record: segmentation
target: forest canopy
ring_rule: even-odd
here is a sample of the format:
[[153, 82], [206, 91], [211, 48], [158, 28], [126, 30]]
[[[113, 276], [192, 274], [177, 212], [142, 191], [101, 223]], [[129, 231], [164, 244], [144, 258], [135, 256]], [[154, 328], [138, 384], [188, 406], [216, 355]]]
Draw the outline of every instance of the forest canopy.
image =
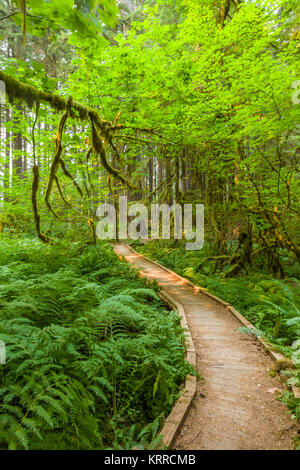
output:
[[[209, 240], [219, 248], [220, 263], [231, 264], [233, 275], [257, 256], [263, 256], [274, 274], [284, 275], [279, 253], [283, 248], [299, 261], [300, 254], [295, 225], [299, 200], [298, 170], [299, 156], [299, 112], [297, 76], [299, 69], [299, 8], [296, 1], [206, 1], [126, 2], [115, 5], [111, 2], [67, 2], [1, 2], [1, 80], [5, 83], [7, 102], [2, 104], [2, 138], [2, 226], [19, 230], [21, 226], [32, 227], [32, 210], [38, 236], [47, 243], [63, 223], [88, 225], [94, 238], [95, 210], [102, 199], [115, 201], [118, 194], [126, 194], [131, 201], [194, 203], [204, 203]], [[239, 239], [240, 247], [233, 256], [228, 256], [227, 238]]]

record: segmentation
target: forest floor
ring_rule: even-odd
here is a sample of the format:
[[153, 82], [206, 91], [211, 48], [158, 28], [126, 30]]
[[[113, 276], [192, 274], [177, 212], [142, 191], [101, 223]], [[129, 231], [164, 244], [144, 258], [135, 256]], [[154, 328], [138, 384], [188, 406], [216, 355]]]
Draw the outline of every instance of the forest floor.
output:
[[284, 393], [284, 387], [279, 378], [270, 376], [271, 360], [254, 337], [236, 331], [240, 324], [226, 309], [200, 292], [194, 292], [193, 288], [185, 284], [173, 275], [155, 265], [140, 255], [134, 255], [124, 244], [115, 244], [116, 252], [142, 271], [144, 276], [151, 280], [156, 280], [161, 288], [183, 305], [197, 353], [197, 369], [204, 381], [198, 380], [197, 393], [193, 404], [178, 436], [174, 448], [179, 449], [244, 450], [248, 449], [257, 450], [293, 449], [293, 436], [297, 430], [295, 421], [288, 416], [288, 411], [285, 405], [277, 400], [276, 395]]

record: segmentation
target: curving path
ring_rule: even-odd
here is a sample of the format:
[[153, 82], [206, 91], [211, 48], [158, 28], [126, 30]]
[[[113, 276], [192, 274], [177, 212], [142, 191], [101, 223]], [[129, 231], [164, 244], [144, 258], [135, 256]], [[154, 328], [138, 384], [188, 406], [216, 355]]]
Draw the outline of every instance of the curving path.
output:
[[293, 449], [292, 437], [295, 432], [295, 422], [288, 417], [287, 408], [275, 398], [277, 390], [283, 391], [283, 386], [277, 377], [271, 378], [269, 371], [272, 362], [259, 343], [253, 337], [235, 331], [241, 324], [227, 309], [200, 292], [195, 292], [193, 288], [145, 258], [141, 255], [133, 254], [126, 245], [119, 243], [114, 245], [116, 253], [141, 270], [141, 274], [152, 280], [156, 280], [162, 289], [183, 305], [197, 354], [197, 370], [205, 380], [197, 382], [197, 394], [175, 443], [174, 449], [198, 450], [279, 449]]

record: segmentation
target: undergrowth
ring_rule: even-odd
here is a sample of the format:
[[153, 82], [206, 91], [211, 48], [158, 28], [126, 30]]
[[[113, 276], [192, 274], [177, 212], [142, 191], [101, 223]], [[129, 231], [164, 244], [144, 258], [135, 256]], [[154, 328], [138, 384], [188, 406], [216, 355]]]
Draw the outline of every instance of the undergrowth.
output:
[[107, 449], [152, 448], [160, 443], [156, 437], [164, 418], [170, 411], [187, 373], [193, 373], [184, 358], [184, 335], [177, 314], [166, 310], [158, 299], [156, 286], [140, 278], [135, 270], [117, 258], [110, 247], [104, 244], [94, 247], [62, 243], [49, 247], [33, 239], [10, 240], [2, 238], [0, 242], [0, 338], [6, 345], [6, 364], [0, 365], [0, 449]]

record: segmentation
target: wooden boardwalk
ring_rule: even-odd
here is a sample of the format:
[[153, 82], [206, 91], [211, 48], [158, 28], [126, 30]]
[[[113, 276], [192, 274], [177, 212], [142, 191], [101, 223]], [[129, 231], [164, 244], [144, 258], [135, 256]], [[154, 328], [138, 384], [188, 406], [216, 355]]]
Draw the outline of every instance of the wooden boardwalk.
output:
[[125, 244], [115, 244], [115, 251], [140, 270], [148, 279], [157, 281], [162, 290], [182, 305], [185, 311], [197, 354], [197, 370], [205, 380], [198, 381], [196, 398], [180, 431], [173, 449], [200, 450], [209, 449], [213, 450], [264, 449], [293, 449], [292, 436], [295, 432], [295, 422], [288, 417], [287, 408], [275, 398], [276, 391], [284, 388], [277, 377], [273, 378], [268, 374], [272, 362], [256, 339], [236, 331], [241, 324], [228, 310], [200, 292], [195, 292], [193, 288], [180, 280], [173, 274], [166, 271], [140, 255], [132, 253]]

